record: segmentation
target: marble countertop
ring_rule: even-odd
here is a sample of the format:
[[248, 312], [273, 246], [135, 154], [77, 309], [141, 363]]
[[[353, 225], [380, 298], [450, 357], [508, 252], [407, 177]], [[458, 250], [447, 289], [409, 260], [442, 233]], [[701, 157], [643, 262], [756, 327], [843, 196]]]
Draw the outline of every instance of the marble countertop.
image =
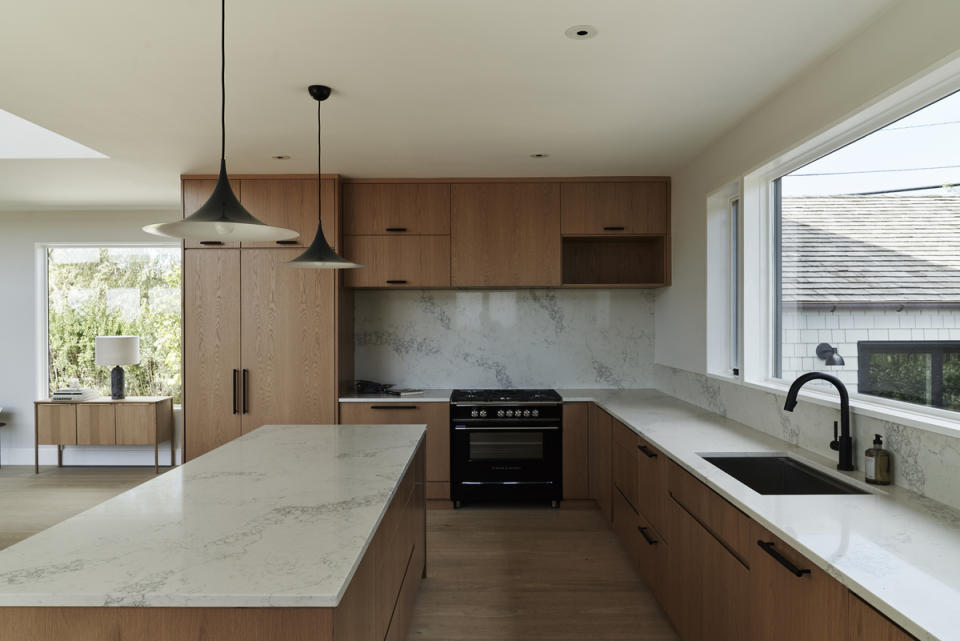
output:
[[0, 556], [0, 606], [286, 607], [335, 607], [341, 598], [425, 432], [425, 426], [398, 425], [386, 430], [381, 425], [303, 426], [265, 426], [1, 551]]
[[[806, 555], [810, 560], [922, 641], [960, 639], [960, 536], [960, 512], [897, 486], [876, 487], [863, 483], [863, 472], [837, 472], [835, 459], [827, 459], [660, 392], [645, 390], [625, 391], [599, 390], [559, 390], [566, 401], [594, 401], [767, 529]], [[722, 452], [782, 452], [869, 491], [864, 495], [792, 496], [760, 495], [701, 458], [701, 454]], [[829, 426], [825, 426], [824, 438], [830, 438]]]
[[453, 389], [423, 389], [423, 395], [409, 396], [398, 396], [386, 394], [366, 394], [352, 393], [339, 396], [339, 402], [348, 402], [405, 403], [428, 402], [441, 402], [446, 403], [450, 401], [450, 397], [452, 393]]

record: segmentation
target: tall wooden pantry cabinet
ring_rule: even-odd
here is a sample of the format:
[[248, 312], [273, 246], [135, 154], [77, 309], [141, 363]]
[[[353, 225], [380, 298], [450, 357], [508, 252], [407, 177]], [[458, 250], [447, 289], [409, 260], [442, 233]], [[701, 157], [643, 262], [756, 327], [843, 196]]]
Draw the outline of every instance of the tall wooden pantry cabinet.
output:
[[[317, 213], [316, 177], [245, 176], [230, 179], [243, 205], [266, 223], [286, 226], [301, 231], [300, 239], [275, 243], [185, 243], [183, 269], [184, 313], [184, 427], [185, 457], [189, 460], [264, 424], [336, 424], [339, 362], [338, 326], [345, 311], [338, 271], [288, 268], [284, 264], [299, 255], [314, 237]], [[340, 178], [323, 176], [324, 233], [335, 249], [339, 244]], [[214, 184], [206, 178], [182, 178], [184, 211], [187, 216], [204, 202]]]

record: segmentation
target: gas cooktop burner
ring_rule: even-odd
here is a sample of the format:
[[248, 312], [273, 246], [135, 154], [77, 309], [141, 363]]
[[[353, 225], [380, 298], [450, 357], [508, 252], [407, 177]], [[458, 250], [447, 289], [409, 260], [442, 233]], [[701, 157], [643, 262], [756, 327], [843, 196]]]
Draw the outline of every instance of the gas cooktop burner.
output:
[[556, 391], [547, 389], [535, 390], [513, 389], [504, 390], [490, 389], [475, 389], [473, 390], [454, 390], [450, 400], [454, 403], [478, 402], [483, 403], [532, 403], [536, 402], [551, 403], [559, 403], [563, 400]]

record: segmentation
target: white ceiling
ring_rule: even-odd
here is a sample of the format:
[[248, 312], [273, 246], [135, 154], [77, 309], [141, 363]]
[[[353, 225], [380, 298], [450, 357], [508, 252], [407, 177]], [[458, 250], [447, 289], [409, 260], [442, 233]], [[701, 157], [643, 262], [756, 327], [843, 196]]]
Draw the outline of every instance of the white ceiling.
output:
[[[335, 93], [324, 105], [324, 170], [359, 177], [595, 175], [670, 174], [798, 72], [833, 49], [888, 7], [893, 0], [416, 0], [229, 0], [227, 4], [227, 161], [230, 172], [315, 172], [315, 103], [305, 92], [309, 83], [331, 84]], [[0, 160], [0, 210], [178, 208], [180, 173], [215, 173], [219, 150], [219, 1], [176, 0], [148, 3], [125, 0], [35, 0], [9, 5], [0, 26], [0, 107], [109, 156], [105, 159]], [[594, 24], [599, 35], [580, 42], [563, 37], [568, 26]], [[293, 156], [285, 162], [270, 159], [278, 153]], [[530, 159], [535, 151], [550, 154], [546, 159]]]

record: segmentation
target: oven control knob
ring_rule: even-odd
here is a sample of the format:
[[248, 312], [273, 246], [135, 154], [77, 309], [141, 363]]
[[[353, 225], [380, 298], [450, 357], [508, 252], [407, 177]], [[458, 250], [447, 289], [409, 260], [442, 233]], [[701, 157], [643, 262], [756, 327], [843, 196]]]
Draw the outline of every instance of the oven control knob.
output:
[[478, 410], [475, 409], [471, 411], [471, 417], [478, 417], [479, 415], [479, 414]]
[[506, 416], [508, 417], [512, 417], [514, 414], [513, 410], [506, 410]]
[[531, 414], [533, 417], [537, 417], [539, 416], [539, 412], [537, 409], [533, 409], [535, 410], [532, 410]]
[[523, 413], [524, 417], [529, 417], [531, 413], [530, 414], [530, 410], [524, 410]]
[[487, 411], [482, 409], [479, 413], [480, 417], [486, 417], [487, 415]]
[[503, 410], [498, 410], [497, 412], [497, 416], [499, 417], [503, 417], [505, 414]]

